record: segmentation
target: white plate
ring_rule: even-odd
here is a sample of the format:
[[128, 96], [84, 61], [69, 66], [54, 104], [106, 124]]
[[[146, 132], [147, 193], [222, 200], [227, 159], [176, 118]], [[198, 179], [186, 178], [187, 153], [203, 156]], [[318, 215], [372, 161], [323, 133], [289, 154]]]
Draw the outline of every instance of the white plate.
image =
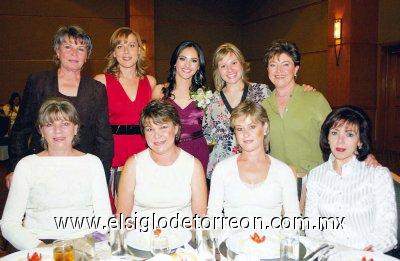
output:
[[[280, 237], [278, 232], [264, 230], [264, 231], [243, 231], [232, 235], [227, 239], [226, 244], [228, 248], [232, 251], [237, 254], [251, 254], [263, 259], [272, 259], [280, 257]], [[264, 235], [266, 236], [265, 242], [260, 243], [256, 243], [249, 237], [256, 232], [260, 237]]]
[[27, 256], [28, 252], [31, 256], [34, 252], [40, 253], [42, 256], [42, 261], [53, 261], [53, 249], [48, 247], [44, 247], [46, 248], [37, 248], [28, 250], [24, 250], [16, 252], [6, 256], [1, 259], [3, 261], [27, 261]]
[[[150, 251], [151, 249], [151, 239], [153, 235], [153, 230], [146, 232], [142, 232], [135, 230], [136, 231], [131, 231], [127, 233], [126, 239], [127, 245], [139, 250]], [[168, 238], [169, 246], [170, 249], [175, 249], [180, 247], [184, 245], [190, 241], [192, 237], [190, 230], [186, 229], [162, 229], [160, 234]]]
[[362, 258], [365, 257], [367, 258], [367, 261], [371, 258], [375, 261], [390, 261], [399, 260], [395, 258], [390, 256], [375, 252], [364, 251], [350, 250], [349, 251], [345, 251], [334, 254], [329, 257], [329, 260], [340, 261], [346, 261], [351, 260], [358, 261], [362, 261]]

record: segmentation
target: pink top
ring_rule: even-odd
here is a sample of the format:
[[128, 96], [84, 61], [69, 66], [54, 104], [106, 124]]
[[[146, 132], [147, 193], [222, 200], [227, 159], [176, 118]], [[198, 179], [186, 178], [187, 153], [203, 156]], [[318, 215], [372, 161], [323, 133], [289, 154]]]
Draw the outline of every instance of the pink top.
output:
[[[143, 77], [139, 81], [136, 98], [133, 102], [128, 96], [117, 78], [111, 74], [106, 74], [106, 85], [108, 100], [109, 121], [111, 125], [139, 125], [140, 115], [144, 107], [148, 104], [151, 99], [151, 87], [147, 77]], [[143, 151], [146, 147], [145, 139], [140, 134], [134, 134], [132, 135], [113, 135], [114, 139], [114, 156], [112, 162], [113, 167], [123, 166], [128, 158], [134, 154]]]

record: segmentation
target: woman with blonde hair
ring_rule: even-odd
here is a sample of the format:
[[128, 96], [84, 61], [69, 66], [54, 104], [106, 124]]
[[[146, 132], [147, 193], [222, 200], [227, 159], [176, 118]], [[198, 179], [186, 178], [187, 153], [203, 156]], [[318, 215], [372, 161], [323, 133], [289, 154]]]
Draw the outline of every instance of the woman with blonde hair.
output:
[[[207, 178], [210, 179], [215, 165], [220, 161], [232, 155], [239, 153], [240, 149], [235, 140], [234, 135], [230, 128], [229, 119], [232, 111], [241, 101], [250, 100], [259, 103], [271, 94], [271, 91], [267, 85], [256, 83], [249, 83], [247, 74], [250, 72], [250, 65], [246, 61], [241, 51], [234, 45], [230, 43], [226, 43], [219, 46], [214, 53], [213, 62], [213, 73], [215, 89], [211, 102], [207, 107], [203, 121], [204, 134], [208, 143], [216, 143], [210, 155], [209, 163], [207, 169]], [[314, 88], [305, 87], [306, 91]]]
[[105, 84], [108, 98], [109, 113], [109, 117], [114, 139], [114, 156], [112, 161], [110, 189], [114, 197], [118, 184], [119, 176], [126, 161], [129, 157], [145, 149], [146, 145], [145, 140], [140, 136], [139, 120], [141, 112], [151, 99], [152, 89], [156, 85], [156, 81], [154, 77], [146, 74], [146, 60], [145, 49], [143, 45], [139, 34], [128, 27], [120, 27], [111, 35], [109, 52], [107, 56], [108, 64], [105, 70], [104, 74], [96, 75], [95, 79]]
[[75, 219], [100, 220], [98, 229], [106, 233], [107, 221], [111, 216], [111, 210], [108, 198], [107, 185], [103, 167], [99, 158], [91, 154], [82, 152], [74, 148], [78, 140], [80, 122], [77, 111], [73, 105], [65, 99], [58, 97], [46, 99], [40, 108], [37, 119], [37, 126], [42, 138], [41, 141], [44, 151], [24, 157], [17, 164], [1, 221], [1, 227], [2, 235], [17, 249], [28, 249], [43, 246], [55, 239], [70, 239], [82, 237], [96, 230], [84, 221], [79, 229], [68, 223], [61, 229], [56, 222], [70, 218]]
[[237, 142], [241, 149], [241, 153], [235, 155], [218, 163], [214, 170], [212, 178], [208, 207], [208, 215], [213, 216], [220, 216], [241, 218], [245, 217], [249, 218], [262, 217], [268, 221], [275, 217], [280, 217], [282, 212], [286, 217], [294, 217], [299, 215], [299, 207], [296, 190], [296, 180], [292, 171], [286, 164], [272, 157], [265, 152], [269, 142], [269, 122], [267, 114], [264, 108], [259, 104], [248, 100], [241, 103], [232, 111], [230, 119], [230, 124], [234, 131]]

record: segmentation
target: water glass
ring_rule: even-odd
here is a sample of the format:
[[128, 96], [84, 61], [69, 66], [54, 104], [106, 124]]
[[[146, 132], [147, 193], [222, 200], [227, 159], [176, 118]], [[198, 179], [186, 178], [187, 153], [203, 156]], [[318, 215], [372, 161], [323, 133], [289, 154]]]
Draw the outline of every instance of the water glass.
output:
[[164, 254], [168, 254], [170, 253], [169, 242], [167, 237], [166, 236], [158, 235], [153, 235], [151, 241], [151, 252], [154, 256], [155, 255], [162, 253]]
[[69, 241], [61, 240], [57, 240], [53, 242], [53, 260], [56, 261], [73, 261], [75, 260], [74, 249], [72, 243]]
[[281, 231], [280, 252], [280, 260], [283, 261], [298, 261], [299, 259], [299, 236], [298, 231], [294, 230], [285, 230]]
[[209, 230], [196, 229], [196, 242], [197, 250], [203, 261], [204, 260], [215, 260], [216, 258], [216, 253], [218, 245], [217, 243], [218, 239], [217, 235]]
[[109, 244], [110, 242], [111, 254], [113, 256], [124, 256], [128, 255], [127, 249], [126, 238], [126, 230], [122, 229], [111, 229], [110, 231]]

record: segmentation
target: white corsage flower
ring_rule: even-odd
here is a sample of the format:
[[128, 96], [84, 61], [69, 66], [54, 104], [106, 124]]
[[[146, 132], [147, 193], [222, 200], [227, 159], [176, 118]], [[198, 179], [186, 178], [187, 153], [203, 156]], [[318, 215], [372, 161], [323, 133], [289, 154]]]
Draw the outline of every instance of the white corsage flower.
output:
[[209, 90], [205, 92], [204, 91], [202, 88], [199, 88], [196, 92], [192, 92], [191, 95], [191, 99], [192, 99], [197, 102], [197, 107], [204, 109], [206, 108], [208, 104], [210, 104], [212, 95], [212, 91], [210, 90]]

